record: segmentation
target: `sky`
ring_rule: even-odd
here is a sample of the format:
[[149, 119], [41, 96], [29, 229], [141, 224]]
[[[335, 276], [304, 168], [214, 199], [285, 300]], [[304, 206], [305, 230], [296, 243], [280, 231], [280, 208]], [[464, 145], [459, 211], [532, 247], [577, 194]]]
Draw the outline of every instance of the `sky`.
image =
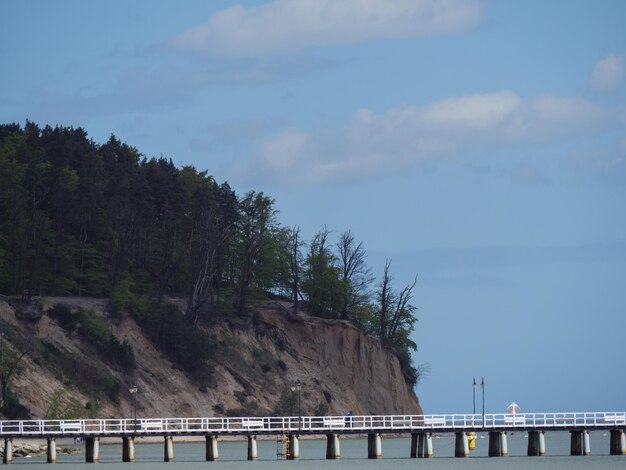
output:
[[[348, 229], [365, 245], [369, 264], [378, 278], [388, 258], [398, 289], [417, 277], [414, 299], [419, 320], [413, 337], [419, 348], [413, 358], [431, 370], [416, 387], [425, 413], [472, 413], [472, 380], [484, 377], [486, 412], [502, 412], [515, 400], [522, 412], [625, 411], [626, 252], [626, 1], [526, 0], [266, 0], [258, 1], [150, 0], [87, 2], [80, 0], [0, 1], [0, 121], [83, 127], [94, 141], [104, 143], [112, 133], [150, 158], [165, 156], [180, 166], [191, 165], [229, 183], [241, 194], [253, 188], [274, 197], [282, 226], [299, 226], [307, 240], [325, 224], [335, 236]], [[479, 387], [476, 408], [483, 408]]]

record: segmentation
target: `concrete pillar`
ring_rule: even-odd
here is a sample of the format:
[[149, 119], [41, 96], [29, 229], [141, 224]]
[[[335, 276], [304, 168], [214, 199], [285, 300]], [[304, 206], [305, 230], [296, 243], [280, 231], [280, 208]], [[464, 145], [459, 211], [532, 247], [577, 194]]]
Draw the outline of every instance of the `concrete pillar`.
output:
[[569, 432], [571, 437], [570, 442], [571, 442], [570, 449], [570, 455], [575, 456], [583, 456], [583, 431], [578, 430], [574, 430]]
[[256, 436], [248, 436], [247, 441], [248, 439], [247, 454], [247, 460], [256, 460], [258, 456], [257, 447], [257, 443]]
[[218, 442], [218, 438], [214, 435], [209, 435], [211, 436], [206, 436], [206, 461], [215, 461], [219, 460]]
[[85, 455], [87, 463], [92, 463], [100, 461], [99, 447], [99, 443], [100, 437], [85, 437]]
[[339, 436], [336, 434], [327, 434], [327, 444], [326, 459], [340, 459], [340, 445]]
[[528, 440], [528, 445], [527, 456], [541, 456], [545, 454], [545, 436], [543, 431], [529, 431]]
[[501, 437], [502, 433], [500, 432], [489, 432], [489, 448], [488, 453], [489, 457], [498, 457], [502, 456], [502, 441]]
[[626, 439], [624, 430], [610, 430], [610, 455], [626, 455]]
[[584, 430], [583, 433], [583, 455], [591, 455], [590, 438], [590, 434], [588, 430]]
[[287, 456], [289, 460], [295, 460], [299, 459], [299, 436], [295, 434], [290, 434], [288, 437], [289, 452]]
[[55, 438], [47, 438], [47, 462], [50, 463], [55, 463], [57, 459], [57, 455], [56, 444]]
[[170, 436], [165, 436], [164, 439], [164, 462], [172, 462], [174, 459], [174, 451], [173, 438]]
[[12, 438], [8, 437], [4, 439], [4, 450], [3, 463], [5, 464], [9, 464], [13, 462], [13, 453]]
[[467, 457], [469, 454], [469, 447], [467, 435], [465, 432], [457, 432], [455, 442], [455, 457]]
[[368, 436], [368, 459], [378, 459], [382, 458], [382, 439], [380, 433], [369, 433]]
[[430, 433], [426, 433], [422, 435], [423, 445], [421, 446], [422, 450], [422, 454], [417, 456], [419, 457], [426, 458], [432, 458], [433, 456], [433, 445], [432, 434]]
[[429, 458], [433, 456], [432, 434], [428, 433], [412, 433], [411, 450], [411, 458]]
[[123, 462], [135, 462], [135, 452], [134, 437], [130, 436], [131, 437], [125, 437], [122, 438], [123, 449], [122, 450], [122, 458]]

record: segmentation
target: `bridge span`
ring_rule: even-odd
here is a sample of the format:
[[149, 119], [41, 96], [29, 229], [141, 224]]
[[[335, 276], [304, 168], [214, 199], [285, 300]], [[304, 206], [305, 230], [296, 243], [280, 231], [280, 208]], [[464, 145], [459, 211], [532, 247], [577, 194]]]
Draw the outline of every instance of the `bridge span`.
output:
[[340, 458], [340, 435], [359, 434], [368, 436], [368, 458], [382, 458], [382, 436], [386, 434], [411, 434], [410, 457], [431, 458], [434, 452], [432, 438], [434, 434], [455, 433], [455, 457], [468, 457], [470, 439], [478, 432], [489, 434], [489, 457], [508, 455], [507, 433], [517, 431], [528, 432], [528, 456], [538, 456], [546, 453], [544, 434], [549, 431], [569, 431], [571, 435], [571, 455], [587, 455], [591, 453], [589, 437], [590, 431], [610, 431], [610, 455], [626, 455], [626, 412], [565, 412], [561, 413], [400, 415], [342, 416], [158, 418], [31, 420], [0, 420], [0, 438], [4, 438], [4, 464], [13, 461], [12, 443], [14, 438], [43, 438], [47, 440], [47, 462], [56, 462], [56, 438], [84, 438], [86, 462], [99, 461], [99, 444], [101, 438], [118, 437], [122, 439], [122, 460], [129, 462], [135, 460], [135, 438], [155, 436], [164, 438], [164, 461], [174, 460], [174, 437], [201, 436], [206, 437], [206, 461], [219, 460], [218, 442], [219, 436], [242, 436], [248, 440], [248, 460], [257, 459], [257, 436], [276, 436], [284, 445], [284, 452], [279, 456], [289, 459], [299, 459], [299, 437], [309, 435], [325, 436], [327, 440], [326, 459]]

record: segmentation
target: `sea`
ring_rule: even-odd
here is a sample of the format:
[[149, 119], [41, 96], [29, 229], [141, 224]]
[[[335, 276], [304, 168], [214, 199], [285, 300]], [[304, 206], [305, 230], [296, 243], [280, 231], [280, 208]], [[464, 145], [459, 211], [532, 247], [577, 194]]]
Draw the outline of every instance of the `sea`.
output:
[[[174, 442], [175, 462], [163, 463], [163, 444], [137, 440], [135, 448], [136, 460], [132, 463], [122, 463], [122, 443], [101, 444], [100, 448], [101, 460], [96, 464], [85, 464], [84, 454], [74, 455], [59, 454], [54, 470], [100, 467], [107, 470], [128, 469], [174, 469], [191, 470], [212, 468], [218, 470], [246, 469], [251, 470], [288, 469], [331, 469], [335, 470], [402, 469], [424, 468], [429, 470], [450, 469], [468, 470], [481, 469], [543, 469], [550, 470], [615, 469], [626, 470], [626, 456], [609, 456], [609, 434], [603, 431], [593, 431], [590, 436], [592, 456], [569, 456], [570, 435], [566, 432], [546, 432], [546, 455], [539, 457], [526, 457], [527, 441], [526, 433], [516, 433], [508, 436], [509, 455], [505, 457], [488, 457], [488, 434], [478, 434], [476, 447], [467, 458], [454, 458], [454, 435], [435, 436], [433, 440], [434, 457], [429, 459], [410, 459], [410, 437], [383, 437], [382, 445], [383, 455], [379, 460], [367, 460], [367, 438], [346, 438], [341, 440], [341, 458], [337, 460], [325, 460], [326, 439], [300, 439], [300, 459], [295, 461], [277, 459], [277, 442], [273, 440], [258, 440], [258, 457], [257, 461], [247, 461], [247, 443], [245, 439], [219, 442], [220, 460], [215, 462], [205, 462], [205, 443]], [[51, 469], [45, 457], [15, 458], [14, 465], [24, 465], [26, 469]], [[67, 447], [60, 442], [59, 447]]]

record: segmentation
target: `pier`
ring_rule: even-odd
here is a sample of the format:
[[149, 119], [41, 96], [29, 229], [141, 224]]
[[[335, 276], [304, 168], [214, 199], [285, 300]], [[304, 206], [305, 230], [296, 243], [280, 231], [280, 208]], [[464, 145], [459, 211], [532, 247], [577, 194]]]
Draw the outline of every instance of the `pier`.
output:
[[257, 460], [257, 437], [273, 436], [285, 443], [286, 450], [281, 456], [294, 461], [299, 458], [299, 436], [318, 436], [326, 438], [326, 459], [337, 459], [341, 458], [340, 437], [347, 435], [367, 435], [367, 458], [378, 459], [383, 458], [383, 438], [385, 434], [406, 434], [412, 436], [406, 454], [413, 458], [431, 458], [435, 453], [432, 436], [436, 434], [455, 434], [455, 456], [461, 458], [469, 456], [468, 434], [480, 432], [489, 434], [489, 457], [503, 457], [508, 454], [507, 434], [513, 432], [528, 432], [528, 456], [541, 456], [546, 454], [545, 433], [552, 431], [569, 431], [571, 438], [570, 455], [585, 456], [591, 453], [589, 433], [593, 431], [609, 432], [610, 437], [607, 443], [611, 455], [626, 455], [626, 412], [600, 412], [578, 413], [562, 413], [491, 414], [333, 416], [273, 417], [96, 419], [46, 420], [12, 420], [0, 421], [0, 439], [4, 439], [4, 452], [3, 463], [11, 463], [13, 459], [13, 439], [47, 439], [47, 462], [53, 463], [57, 461], [56, 440], [60, 438], [82, 438], [85, 446], [85, 461], [90, 463], [99, 462], [100, 438], [118, 437], [122, 441], [121, 461], [132, 463], [135, 459], [135, 442], [138, 437], [162, 437], [165, 463], [174, 461], [174, 437], [204, 436], [206, 440], [206, 461], [219, 461], [218, 439], [222, 436], [239, 436], [247, 440], [247, 460]]

